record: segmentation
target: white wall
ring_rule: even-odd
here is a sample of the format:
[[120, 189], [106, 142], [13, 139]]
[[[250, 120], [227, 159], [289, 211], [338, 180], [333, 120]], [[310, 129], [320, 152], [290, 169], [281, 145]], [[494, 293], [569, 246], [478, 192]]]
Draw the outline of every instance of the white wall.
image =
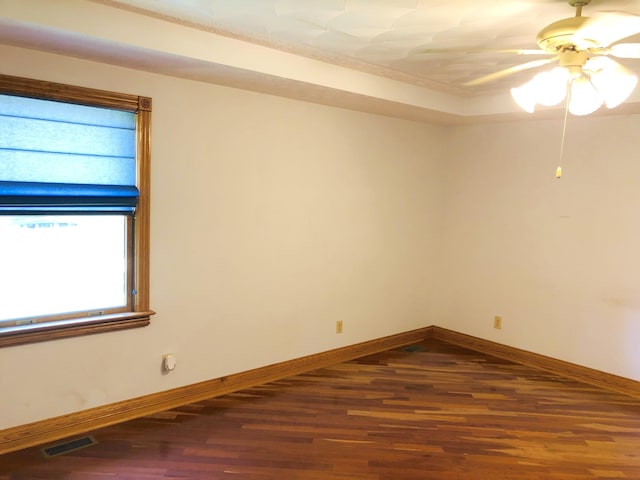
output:
[[[445, 187], [447, 192], [445, 238], [447, 267], [443, 278], [450, 288], [442, 324], [452, 329], [601, 370], [640, 380], [640, 115], [599, 118], [570, 117], [567, 129], [563, 179], [553, 177], [558, 163], [562, 120], [463, 127], [456, 130], [451, 141]], [[503, 315], [503, 330], [492, 329], [493, 315]]]
[[[554, 179], [560, 143], [561, 120], [459, 127], [453, 130], [300, 102], [9, 47], [0, 47], [0, 72], [153, 97], [151, 306], [158, 312], [148, 328], [0, 349], [0, 429], [225, 375], [354, 343], [433, 324], [640, 380], [640, 267], [638, 214], [640, 166], [640, 115], [569, 120], [564, 179]], [[161, 354], [175, 352], [179, 366], [171, 375], [160, 375]], [[492, 330], [492, 317], [503, 315], [503, 331]], [[333, 333], [337, 319], [345, 321], [344, 335]]]
[[[442, 153], [446, 138], [446, 129], [188, 81], [17, 48], [0, 47], [0, 72], [153, 97], [151, 307], [158, 312], [147, 328], [0, 349], [0, 428], [5, 428], [204, 380], [436, 323], [440, 289], [439, 247], [442, 207]], [[160, 356], [168, 351], [177, 354], [178, 368], [169, 375], [160, 375]], [[335, 335], [335, 320], [344, 320], [344, 334]]]

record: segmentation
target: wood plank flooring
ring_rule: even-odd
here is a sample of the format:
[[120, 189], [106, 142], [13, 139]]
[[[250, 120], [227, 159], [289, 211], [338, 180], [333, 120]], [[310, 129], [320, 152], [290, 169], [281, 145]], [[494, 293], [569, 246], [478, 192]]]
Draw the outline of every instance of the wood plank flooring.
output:
[[640, 479], [640, 400], [618, 394], [434, 340], [391, 350], [228, 395], [91, 432], [99, 444], [46, 460], [38, 447], [0, 456], [0, 480], [35, 479], [120, 479], [357, 480], [533, 480]]

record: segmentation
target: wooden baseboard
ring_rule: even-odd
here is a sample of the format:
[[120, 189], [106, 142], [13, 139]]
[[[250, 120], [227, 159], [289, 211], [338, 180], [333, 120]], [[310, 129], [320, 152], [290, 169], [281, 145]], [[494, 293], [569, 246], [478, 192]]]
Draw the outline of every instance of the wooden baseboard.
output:
[[476, 337], [460, 333], [443, 328], [434, 326], [430, 332], [433, 338], [518, 363], [549, 371], [564, 377], [569, 378], [630, 396], [640, 398], [640, 382], [634, 380], [556, 359]]
[[143, 416], [251, 387], [378, 352], [424, 340], [432, 335], [433, 327], [426, 327], [303, 357], [223, 377], [136, 398], [14, 427], [0, 431], [0, 455], [6, 453], [54, 441]]

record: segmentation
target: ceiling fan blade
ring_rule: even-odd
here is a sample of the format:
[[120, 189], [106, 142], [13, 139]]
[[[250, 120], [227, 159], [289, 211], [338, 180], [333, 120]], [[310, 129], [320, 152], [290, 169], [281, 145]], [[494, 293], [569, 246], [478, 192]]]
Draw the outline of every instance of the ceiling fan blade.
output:
[[573, 37], [575, 45], [589, 44], [589, 41], [595, 42], [601, 47], [607, 47], [618, 41], [640, 33], [640, 15], [637, 15], [625, 12], [596, 12], [577, 30]]
[[483, 76], [463, 83], [464, 86], [474, 86], [483, 84], [512, 74], [521, 71], [534, 68], [548, 64], [556, 60], [558, 56], [552, 58], [536, 60], [518, 65]]
[[552, 54], [541, 49], [486, 49], [470, 47], [471, 48], [447, 49], [418, 48], [412, 51], [409, 55], [436, 54], [467, 53], [499, 53], [523, 55], [548, 55]]
[[640, 43], [623, 43], [614, 45], [609, 48], [607, 53], [618, 58], [623, 58], [640, 59]]

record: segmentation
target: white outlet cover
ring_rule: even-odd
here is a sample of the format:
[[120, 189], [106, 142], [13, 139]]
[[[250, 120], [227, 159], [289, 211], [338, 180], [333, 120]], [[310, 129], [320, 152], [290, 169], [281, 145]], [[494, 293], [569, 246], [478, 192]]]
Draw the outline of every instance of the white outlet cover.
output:
[[168, 371], [172, 371], [176, 368], [177, 360], [175, 355], [171, 354], [167, 354], [163, 356], [163, 366], [164, 370]]

